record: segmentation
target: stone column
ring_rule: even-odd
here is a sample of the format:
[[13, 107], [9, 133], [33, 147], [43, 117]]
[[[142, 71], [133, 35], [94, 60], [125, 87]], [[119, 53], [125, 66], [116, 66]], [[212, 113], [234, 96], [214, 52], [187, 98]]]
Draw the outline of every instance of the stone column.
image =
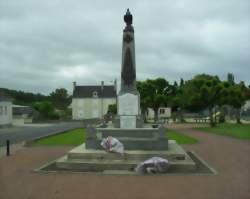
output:
[[127, 23], [123, 31], [122, 55], [121, 78], [121, 89], [118, 95], [118, 113], [120, 120], [120, 128], [137, 128], [137, 118], [140, 113], [140, 97], [139, 93], [136, 88], [136, 71], [135, 52], [134, 29], [132, 25], [132, 15], [128, 9], [124, 17], [124, 21]]

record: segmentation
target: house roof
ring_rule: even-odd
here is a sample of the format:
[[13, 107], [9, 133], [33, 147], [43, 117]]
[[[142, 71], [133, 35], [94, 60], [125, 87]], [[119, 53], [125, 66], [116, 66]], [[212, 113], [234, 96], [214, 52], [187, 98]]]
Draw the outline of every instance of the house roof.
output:
[[33, 114], [35, 110], [31, 107], [27, 106], [13, 105], [12, 104], [13, 115], [22, 115], [24, 114], [31, 115]]
[[75, 86], [73, 93], [73, 98], [92, 98], [94, 92], [97, 92], [97, 96], [100, 98], [114, 98], [116, 97], [116, 93], [115, 86], [111, 85], [104, 85], [103, 87], [101, 86]]
[[0, 88], [0, 101], [12, 101], [12, 98], [8, 95], [2, 90]]

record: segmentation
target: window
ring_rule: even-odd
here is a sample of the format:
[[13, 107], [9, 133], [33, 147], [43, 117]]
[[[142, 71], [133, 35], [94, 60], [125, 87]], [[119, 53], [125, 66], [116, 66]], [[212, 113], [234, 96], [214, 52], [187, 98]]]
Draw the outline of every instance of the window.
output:
[[7, 115], [7, 106], [5, 106], [5, 115]]
[[165, 109], [160, 109], [160, 114], [164, 114], [165, 113]]
[[94, 91], [92, 95], [94, 96], [92, 97], [98, 97], [98, 95], [96, 91]]

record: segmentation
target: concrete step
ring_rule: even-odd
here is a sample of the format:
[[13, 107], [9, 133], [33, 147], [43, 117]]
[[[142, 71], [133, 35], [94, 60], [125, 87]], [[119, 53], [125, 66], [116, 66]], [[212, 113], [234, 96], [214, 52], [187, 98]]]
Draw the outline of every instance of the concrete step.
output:
[[102, 134], [101, 135], [102, 137], [106, 137], [110, 136], [115, 137], [119, 139], [120, 138], [126, 137], [133, 138], [151, 138], [155, 137], [158, 133], [159, 130], [155, 128], [143, 128], [129, 129], [111, 128], [97, 128], [97, 131]]
[[87, 153], [83, 154], [75, 153], [69, 153], [68, 156], [69, 159], [81, 159], [88, 160], [92, 159], [101, 160], [115, 160], [113, 159], [120, 160], [140, 160], [142, 161], [156, 156], [164, 158], [170, 160], [180, 160], [185, 159], [185, 155], [183, 154], [167, 154], [161, 153], [163, 154], [158, 153], [140, 154], [141, 153], [134, 154], [130, 154], [126, 153], [123, 155], [122, 155], [115, 153], [110, 153], [106, 152], [108, 153]]
[[[125, 150], [167, 150], [168, 148], [168, 143], [167, 138], [163, 139], [151, 138], [134, 138], [126, 137], [122, 137], [117, 139], [124, 145]], [[100, 144], [102, 140], [103, 139], [99, 138], [95, 141], [97, 142], [93, 145], [92, 146], [93, 148], [87, 143], [87, 146], [86, 146], [88, 149], [97, 149], [101, 150], [102, 148], [102, 146]]]
[[85, 160], [79, 159], [81, 160], [75, 159], [68, 159], [65, 155], [63, 158], [59, 159], [56, 163], [57, 167], [63, 169], [77, 170], [86, 171], [90, 171], [95, 172], [107, 170], [133, 170], [134, 168], [138, 163], [138, 161], [134, 161], [116, 160], [101, 160], [103, 161], [97, 160]]
[[133, 171], [137, 164], [149, 158], [156, 156], [168, 159], [170, 163], [170, 170], [172, 169], [177, 172], [180, 171], [192, 171], [196, 169], [196, 164], [180, 145], [179, 145], [173, 140], [169, 140], [169, 146], [168, 150], [155, 150], [151, 151], [137, 150], [126, 150], [124, 155], [113, 153], [109, 153], [103, 150], [94, 150], [86, 149], [84, 144], [78, 146], [73, 149], [66, 155], [56, 161], [56, 166], [59, 168], [74, 171], [99, 172], [111, 172], [116, 170], [125, 171]]
[[[135, 167], [142, 161], [138, 160], [129, 161], [127, 160], [92, 160], [72, 159], [68, 160], [67, 156], [63, 156], [63, 157], [56, 161], [56, 166], [61, 169], [64, 169], [74, 171], [96, 172], [110, 171], [115, 170], [134, 171]], [[196, 165], [195, 164], [191, 159], [189, 156], [187, 159], [183, 160], [170, 161], [170, 169], [173, 168], [178, 171], [184, 170], [187, 171], [187, 170], [191, 171], [196, 169]]]
[[181, 160], [185, 159], [186, 155], [187, 155], [185, 151], [178, 145], [175, 142], [169, 141], [169, 150], [154, 150], [150, 151], [138, 150], [125, 150], [125, 153], [122, 155], [118, 153], [113, 153], [107, 152], [103, 149], [101, 148], [100, 150], [86, 149], [84, 144], [81, 145], [73, 149], [69, 152], [68, 153], [68, 158], [71, 159], [91, 159], [104, 160], [102, 159], [111, 160], [115, 159], [120, 160], [143, 160], [156, 156], [168, 159], [169, 160]]

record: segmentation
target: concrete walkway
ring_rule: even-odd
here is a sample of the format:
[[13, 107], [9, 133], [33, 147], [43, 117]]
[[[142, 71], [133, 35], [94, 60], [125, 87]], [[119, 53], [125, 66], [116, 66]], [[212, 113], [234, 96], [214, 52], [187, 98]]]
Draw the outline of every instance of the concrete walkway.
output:
[[183, 146], [189, 150], [193, 150], [220, 173], [217, 175], [187, 175], [165, 176], [107, 176], [74, 174], [52, 174], [34, 173], [32, 170], [41, 166], [49, 161], [61, 156], [72, 147], [40, 147], [24, 148], [18, 151], [9, 157], [2, 157], [0, 160], [0, 198], [7, 199], [50, 199], [54, 198], [65, 199], [71, 198], [78, 199], [90, 199], [94, 198], [101, 199], [130, 199], [134, 198], [139, 199], [238, 199], [250, 199], [250, 141], [246, 141], [197, 131], [190, 129], [190, 126], [174, 125], [168, 126], [189, 135], [197, 137], [200, 140], [198, 144]]

